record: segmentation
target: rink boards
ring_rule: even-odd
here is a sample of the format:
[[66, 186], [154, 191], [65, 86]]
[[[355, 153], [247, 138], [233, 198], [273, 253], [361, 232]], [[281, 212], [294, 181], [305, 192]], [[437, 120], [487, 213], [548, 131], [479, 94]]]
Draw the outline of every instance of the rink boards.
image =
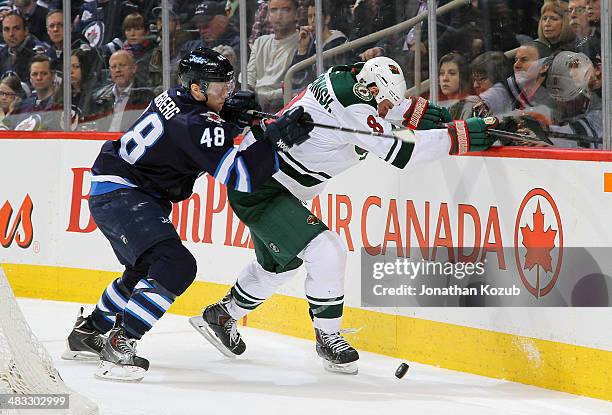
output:
[[[454, 369], [612, 401], [612, 317], [606, 308], [566, 307], [570, 305], [609, 306], [608, 248], [612, 245], [610, 209], [612, 197], [612, 153], [504, 149], [491, 152], [487, 156], [456, 157], [401, 172], [370, 156], [363, 164], [335, 178], [310, 208], [333, 230], [339, 233], [349, 248], [346, 290], [345, 326], [361, 329], [350, 338], [361, 349]], [[89, 169], [104, 139], [115, 136], [92, 133], [32, 138], [28, 132], [21, 139], [0, 137], [0, 261], [19, 296], [93, 303], [120, 269], [107, 242], [96, 229], [87, 209]], [[498, 273], [522, 289], [537, 289], [522, 307], [361, 307], [360, 251], [363, 246], [375, 258], [383, 248], [405, 254], [407, 245], [431, 256], [434, 244], [464, 248], [496, 266]], [[223, 296], [241, 268], [254, 258], [246, 230], [228, 208], [223, 188], [206, 177], [197, 181], [195, 196], [174, 208], [172, 219], [185, 243], [198, 260], [198, 281], [173, 305], [171, 312], [188, 315], [197, 314], [203, 306]], [[304, 297], [302, 272], [267, 303], [249, 316], [245, 324], [299, 337], [313, 337]], [[552, 271], [542, 276], [542, 282], [535, 285], [521, 261], [505, 249], [517, 244], [540, 206], [544, 230], [553, 228]], [[576, 266], [576, 256], [590, 259], [588, 269]]]

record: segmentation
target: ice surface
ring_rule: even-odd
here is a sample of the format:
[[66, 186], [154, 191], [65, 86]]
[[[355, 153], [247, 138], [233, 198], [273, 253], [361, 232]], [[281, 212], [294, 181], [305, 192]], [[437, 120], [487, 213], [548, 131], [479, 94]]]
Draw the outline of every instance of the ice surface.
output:
[[25, 299], [19, 299], [19, 303], [33, 331], [55, 359], [56, 366], [67, 384], [98, 403], [102, 415], [168, 415], [238, 413], [251, 415], [266, 414], [354, 414], [383, 415], [390, 414], [515, 415], [612, 414], [612, 403], [509, 382], [445, 370], [409, 362], [411, 368], [402, 380], [395, 378], [394, 373], [401, 360], [361, 351], [360, 372], [357, 376], [335, 374], [324, 371], [312, 342], [249, 328], [240, 328], [247, 345], [245, 356], [233, 360], [224, 358], [189, 325], [186, 316], [165, 315], [139, 344], [138, 353], [151, 361], [151, 368], [142, 383], [120, 383], [95, 379], [92, 375], [96, 364], [61, 360], [60, 356], [65, 346], [65, 339], [75, 321], [79, 304]]

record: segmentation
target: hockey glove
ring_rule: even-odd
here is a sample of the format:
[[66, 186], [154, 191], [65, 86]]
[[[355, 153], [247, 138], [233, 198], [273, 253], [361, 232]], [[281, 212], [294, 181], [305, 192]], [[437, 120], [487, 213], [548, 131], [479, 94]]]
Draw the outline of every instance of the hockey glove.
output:
[[437, 128], [438, 124], [452, 121], [449, 111], [446, 108], [438, 106], [421, 97], [409, 97], [408, 100], [410, 103], [407, 110], [403, 115], [403, 119], [402, 126], [412, 129], [424, 130]]
[[272, 123], [268, 124], [264, 134], [265, 138], [269, 140], [279, 151], [287, 151], [295, 145], [299, 145], [309, 138], [309, 134], [314, 127], [312, 124], [312, 119], [309, 114], [304, 112], [304, 108], [299, 106], [288, 111]]
[[489, 128], [493, 128], [497, 125], [497, 121], [494, 117], [481, 118], [473, 117], [466, 120], [457, 120], [447, 124], [448, 133], [451, 140], [451, 149], [449, 154], [463, 154], [467, 152], [483, 151], [489, 148], [497, 139], [490, 136], [487, 131]]
[[255, 117], [246, 112], [250, 110], [261, 111], [261, 108], [257, 102], [255, 97], [255, 93], [251, 91], [235, 91], [225, 102], [219, 114], [225, 121], [236, 124], [242, 128], [247, 127], [252, 125]]

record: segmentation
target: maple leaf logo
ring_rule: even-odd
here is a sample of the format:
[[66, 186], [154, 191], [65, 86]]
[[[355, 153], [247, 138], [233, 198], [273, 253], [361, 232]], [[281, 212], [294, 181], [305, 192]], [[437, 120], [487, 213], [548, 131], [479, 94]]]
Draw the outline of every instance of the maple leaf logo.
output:
[[[554, 287], [558, 279], [561, 270], [563, 253], [563, 228], [559, 210], [552, 196], [545, 190], [538, 187], [528, 192], [521, 203], [517, 215], [514, 233], [514, 247], [517, 270], [526, 289], [537, 298], [547, 295]], [[523, 218], [528, 219], [529, 215], [525, 209], [529, 202], [538, 196], [536, 209], [532, 214], [531, 226], [528, 220], [522, 222]], [[523, 270], [533, 271], [536, 278], [535, 284], [531, 283]], [[542, 206], [546, 206], [546, 216], [551, 224], [545, 229], [545, 215], [542, 210]], [[523, 250], [521, 249], [520, 237], [522, 237]], [[544, 278], [549, 278], [548, 282], [544, 282]]]
[[523, 238], [523, 244], [527, 249], [524, 268], [530, 270], [536, 265], [537, 276], [536, 289], [539, 293], [540, 280], [539, 282], [539, 273], [540, 267], [547, 272], [552, 272], [552, 258], [550, 253], [555, 246], [554, 240], [557, 234], [557, 230], [553, 230], [550, 225], [546, 231], [544, 229], [544, 215], [541, 210], [540, 203], [538, 200], [537, 208], [533, 215], [533, 229], [530, 229], [528, 224], [520, 228]]

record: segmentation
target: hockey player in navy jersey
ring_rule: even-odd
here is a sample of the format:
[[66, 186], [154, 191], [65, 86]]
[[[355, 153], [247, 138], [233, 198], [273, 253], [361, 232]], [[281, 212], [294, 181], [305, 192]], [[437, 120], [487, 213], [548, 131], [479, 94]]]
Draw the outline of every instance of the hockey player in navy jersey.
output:
[[67, 359], [101, 359], [95, 375], [101, 378], [135, 381], [142, 380], [150, 362], [136, 354], [136, 341], [143, 336], [190, 285], [196, 276], [196, 262], [193, 256], [183, 245], [169, 218], [171, 203], [186, 199], [192, 194], [194, 183], [201, 174], [208, 173], [235, 191], [248, 192], [257, 188], [279, 169], [277, 151], [284, 151], [305, 141], [312, 127], [299, 122], [310, 119], [302, 108], [289, 112], [263, 130], [257, 126], [251, 128], [240, 147], [234, 147], [234, 140], [244, 126], [253, 123], [245, 111], [257, 108], [253, 94], [243, 92], [232, 95], [234, 75], [232, 66], [224, 56], [210, 49], [200, 48], [188, 53], [179, 64], [180, 85], [157, 96], [130, 129], [117, 141], [106, 141], [93, 166], [89, 206], [96, 223], [111, 245], [118, 259], [125, 267], [124, 273], [106, 288], [91, 315], [83, 317], [81, 312], [67, 342], [68, 346], [63, 356]]

